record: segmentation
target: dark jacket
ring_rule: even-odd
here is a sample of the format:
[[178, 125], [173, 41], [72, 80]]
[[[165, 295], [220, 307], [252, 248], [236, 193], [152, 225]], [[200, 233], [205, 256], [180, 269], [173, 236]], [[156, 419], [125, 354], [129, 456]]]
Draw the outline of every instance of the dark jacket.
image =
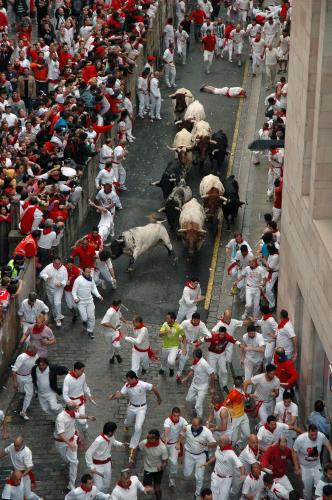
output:
[[[69, 369], [66, 367], [61, 365], [51, 364], [49, 366], [49, 381], [51, 389], [59, 395], [63, 394], [62, 393], [62, 387], [59, 388], [57, 384], [57, 376], [65, 375], [68, 373]], [[37, 377], [36, 372], [37, 366], [33, 366], [31, 373], [34, 386], [38, 392]]]

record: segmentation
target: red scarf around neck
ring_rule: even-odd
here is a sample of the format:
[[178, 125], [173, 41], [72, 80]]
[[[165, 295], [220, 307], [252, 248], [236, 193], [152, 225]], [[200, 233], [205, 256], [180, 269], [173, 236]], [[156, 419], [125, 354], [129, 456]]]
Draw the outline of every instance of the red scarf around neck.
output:
[[267, 423], [264, 425], [265, 429], [267, 429], [269, 432], [273, 433], [274, 431], [275, 430], [271, 430]]
[[187, 287], [193, 290], [195, 289], [195, 288], [190, 280], [187, 280], [185, 283], [185, 287]]
[[180, 422], [178, 420], [177, 423], [174, 419], [173, 415], [170, 415], [169, 417], [173, 424], [176, 425], [178, 423]]
[[198, 364], [201, 359], [201, 358], [197, 359], [193, 359], [192, 365], [194, 365]]
[[146, 448], [150, 448], [159, 446], [160, 442], [159, 438], [158, 440], [152, 441], [148, 441], [145, 445]]
[[278, 325], [278, 329], [282, 329], [289, 321], [289, 318], [287, 318], [282, 320], [281, 320]]
[[72, 410], [65, 409], [65, 411], [71, 418], [75, 418], [75, 412], [76, 411]]
[[255, 456], [258, 452], [258, 447], [256, 448], [252, 448], [249, 444], [248, 446], [249, 448], [254, 454]]
[[110, 441], [109, 437], [104, 434], [105, 433], [100, 433], [100, 435], [105, 441], [109, 443]]
[[73, 371], [75, 370], [71, 370], [70, 372], [69, 370], [69, 374], [74, 378], [77, 379], [81, 376], [79, 375], [75, 375], [77, 374]]
[[35, 334], [39, 334], [43, 331], [45, 326], [44, 324], [40, 325], [35, 324], [32, 328], [32, 333]]
[[117, 483], [117, 485], [124, 489], [129, 489], [132, 483], [132, 481], [129, 481], [127, 486], [125, 486], [122, 480], [119, 480]]
[[266, 320], [272, 317], [273, 315], [272, 313], [268, 313], [263, 315], [263, 320]]
[[15, 484], [13, 480], [11, 478], [6, 480], [6, 484], [16, 487], [20, 485], [19, 484]]
[[86, 493], [91, 492], [92, 488], [89, 488], [89, 489], [82, 483], [81, 482], [80, 486], [82, 490]]
[[233, 450], [232, 445], [230, 444], [226, 445], [225, 444], [221, 450], [222, 451]]
[[225, 316], [221, 316], [220, 319], [220, 321], [228, 325], [229, 325], [231, 321], [232, 320], [228, 321], [223, 317]]
[[140, 325], [135, 327], [135, 330], [137, 330], [141, 329], [145, 326], [144, 323], [140, 323]]
[[214, 407], [214, 409], [216, 412], [220, 410], [224, 405], [223, 403], [225, 402], [222, 401], [213, 405]]
[[36, 354], [32, 352], [27, 350], [28, 349], [24, 350], [24, 353], [31, 357], [34, 357], [35, 355]]
[[127, 387], [132, 388], [136, 386], [138, 384], [139, 380], [140, 379], [136, 379], [135, 382], [131, 383], [127, 383], [126, 386]]

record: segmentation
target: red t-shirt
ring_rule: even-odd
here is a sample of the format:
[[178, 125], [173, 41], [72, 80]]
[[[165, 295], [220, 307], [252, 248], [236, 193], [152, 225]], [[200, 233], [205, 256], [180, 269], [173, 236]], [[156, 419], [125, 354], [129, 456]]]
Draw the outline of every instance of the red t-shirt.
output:
[[271, 469], [272, 465], [273, 477], [275, 478], [279, 478], [286, 474], [286, 465], [287, 459], [292, 459], [292, 454], [290, 449], [288, 448], [282, 451], [277, 443], [269, 447], [263, 454], [261, 458], [261, 465], [263, 468], [267, 468]]
[[203, 45], [205, 50], [212, 52], [215, 50], [216, 42], [216, 37], [213, 35], [206, 35], [202, 40]]
[[90, 245], [91, 244], [95, 249], [95, 251], [99, 251], [102, 245], [102, 239], [100, 235], [98, 233], [97, 237], [94, 237], [91, 232], [85, 236], [88, 240]]
[[68, 280], [70, 283], [70, 284], [65, 286], [64, 290], [67, 291], [72, 291], [73, 286], [74, 282], [79, 275], [80, 277], [81, 271], [76, 265], [72, 265], [72, 267], [69, 271], [68, 265], [65, 265], [66, 268], [68, 273]]
[[85, 249], [81, 245], [74, 248], [72, 254], [71, 254], [73, 258], [77, 256], [78, 256], [79, 260], [79, 266], [82, 270], [85, 267], [95, 268], [95, 248], [93, 245], [89, 244], [88, 245]]
[[282, 193], [283, 185], [282, 181], [281, 181], [279, 186], [274, 188], [274, 207], [278, 209], [281, 209], [282, 205]]
[[231, 335], [227, 334], [221, 339], [220, 334], [218, 333], [212, 333], [212, 337], [207, 337], [203, 340], [206, 340], [204, 341], [210, 343], [208, 350], [211, 352], [218, 354], [222, 354], [225, 350], [229, 342], [230, 343], [235, 344], [237, 341]]
[[204, 23], [204, 21], [207, 17], [205, 13], [202, 9], [197, 9], [193, 11], [190, 17], [194, 22], [196, 24], [200, 25]]

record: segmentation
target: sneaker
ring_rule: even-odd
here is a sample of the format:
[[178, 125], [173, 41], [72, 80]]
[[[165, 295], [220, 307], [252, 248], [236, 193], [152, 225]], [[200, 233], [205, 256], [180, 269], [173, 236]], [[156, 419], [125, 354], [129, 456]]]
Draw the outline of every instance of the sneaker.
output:
[[169, 369], [169, 377], [173, 377], [174, 375], [174, 369]]
[[118, 363], [121, 364], [122, 362], [122, 357], [118, 354], [116, 355], [115, 356], [115, 357]]
[[200, 92], [204, 92], [204, 90], [206, 86], [206, 84], [205, 84], [201, 86], [199, 90]]
[[29, 421], [29, 416], [28, 418], [27, 414], [22, 411], [18, 414], [22, 417], [21, 418], [25, 420], [25, 421]]
[[227, 386], [224, 386], [223, 389], [223, 393], [224, 391], [227, 395], [229, 392], [229, 390]]
[[175, 487], [175, 483], [174, 479], [171, 479], [170, 477], [169, 482], [169, 487], [171, 488]]
[[115, 362], [115, 358], [113, 355], [112, 359], [111, 357], [109, 361], [110, 364], [114, 364]]
[[122, 191], [126, 191], [127, 189], [128, 188], [124, 185], [121, 185], [119, 189]]
[[155, 118], [158, 120], [162, 120], [162, 117], [159, 116]]
[[240, 61], [238, 61], [238, 67], [241, 67], [242, 66], [242, 62]]
[[59, 319], [57, 320], [56, 321], [56, 325], [58, 328], [61, 327], [61, 320]]
[[92, 332], [88, 332], [88, 335], [90, 339], [95, 339], [94, 333]]
[[233, 62], [232, 59], [229, 59], [229, 62], [232, 63]]
[[166, 372], [162, 369], [159, 369], [159, 375], [164, 375], [165, 373]]

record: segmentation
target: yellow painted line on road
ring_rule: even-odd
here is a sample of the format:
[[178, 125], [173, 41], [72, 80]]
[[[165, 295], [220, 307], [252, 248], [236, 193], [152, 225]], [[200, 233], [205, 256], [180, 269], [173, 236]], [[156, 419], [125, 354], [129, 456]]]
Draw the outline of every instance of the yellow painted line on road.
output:
[[[212, 299], [212, 294], [216, 271], [219, 250], [222, 232], [222, 219], [218, 226], [217, 233], [214, 242], [212, 255], [210, 267], [210, 271], [208, 283], [205, 297], [204, 308], [206, 310], [208, 310]], [[238, 141], [240, 124], [241, 117], [243, 106], [243, 102], [245, 100], [241, 97], [238, 109], [236, 119], [232, 144], [228, 165], [227, 172], [227, 176], [231, 175], [233, 169], [234, 159]], [[247, 61], [245, 65], [244, 72], [242, 87], [245, 89], [248, 76], [249, 66], [249, 61]]]

